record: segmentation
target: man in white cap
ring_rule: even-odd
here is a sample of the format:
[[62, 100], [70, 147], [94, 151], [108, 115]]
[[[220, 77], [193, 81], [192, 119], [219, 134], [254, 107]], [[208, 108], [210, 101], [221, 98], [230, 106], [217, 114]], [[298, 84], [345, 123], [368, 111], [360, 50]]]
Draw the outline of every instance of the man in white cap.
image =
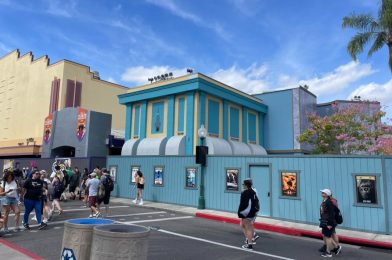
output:
[[97, 198], [99, 186], [100, 182], [99, 179], [96, 179], [96, 174], [97, 173], [93, 172], [90, 174], [91, 178], [87, 185], [86, 190], [87, 188], [89, 193], [88, 204], [89, 208], [90, 206], [91, 211], [90, 218], [94, 217], [98, 217], [102, 215], [101, 214], [98, 210], [97, 207]]
[[321, 254], [322, 257], [332, 257], [332, 252], [337, 254], [340, 253], [341, 247], [339, 247], [338, 253], [336, 251], [335, 244], [332, 237], [335, 232], [335, 228], [337, 224], [335, 218], [335, 209], [333, 204], [331, 198], [332, 193], [330, 189], [324, 189], [320, 190], [323, 201], [320, 207], [320, 228], [322, 228], [322, 233], [326, 247], [326, 251]]

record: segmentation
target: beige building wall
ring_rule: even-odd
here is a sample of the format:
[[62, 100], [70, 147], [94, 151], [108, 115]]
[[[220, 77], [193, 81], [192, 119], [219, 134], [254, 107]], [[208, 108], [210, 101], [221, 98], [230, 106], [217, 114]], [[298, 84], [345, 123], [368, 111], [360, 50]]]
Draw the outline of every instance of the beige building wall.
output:
[[34, 138], [37, 145], [41, 145], [42, 141], [44, 120], [49, 113], [50, 100], [52, 81], [56, 78], [60, 79], [59, 110], [64, 108], [66, 91], [67, 79], [75, 80], [83, 83], [82, 84], [81, 106], [89, 110], [112, 114], [112, 129], [124, 130], [125, 107], [118, 104], [117, 95], [125, 93], [128, 88], [97, 79], [93, 78], [93, 74], [90, 71], [89, 67], [69, 61], [63, 60], [50, 65], [47, 55], [33, 61], [33, 56], [31, 52], [21, 56], [18, 50], [16, 50], [0, 58], [0, 148], [5, 147], [18, 146], [18, 142], [26, 144], [26, 138]]

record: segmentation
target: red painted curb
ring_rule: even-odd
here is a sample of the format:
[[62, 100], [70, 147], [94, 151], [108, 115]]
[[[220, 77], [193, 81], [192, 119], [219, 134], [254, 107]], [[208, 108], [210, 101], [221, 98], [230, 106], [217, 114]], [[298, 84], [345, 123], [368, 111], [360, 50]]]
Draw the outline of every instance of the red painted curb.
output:
[[[294, 236], [299, 236], [310, 237], [320, 239], [322, 239], [322, 236], [320, 232], [311, 231], [307, 230], [292, 228], [285, 227], [262, 223], [257, 222], [253, 225], [257, 229]], [[339, 240], [344, 243], [357, 245], [364, 246], [381, 248], [388, 249], [392, 249], [392, 243], [371, 240], [344, 236], [339, 235]], [[194, 215], [199, 218], [203, 218], [232, 224], [239, 224], [240, 220], [237, 218], [233, 218], [198, 212]]]
[[6, 246], [14, 250], [31, 258], [31, 259], [38, 260], [43, 260], [45, 259], [29, 251], [14, 244], [3, 239], [0, 239], [0, 243], [4, 244]]

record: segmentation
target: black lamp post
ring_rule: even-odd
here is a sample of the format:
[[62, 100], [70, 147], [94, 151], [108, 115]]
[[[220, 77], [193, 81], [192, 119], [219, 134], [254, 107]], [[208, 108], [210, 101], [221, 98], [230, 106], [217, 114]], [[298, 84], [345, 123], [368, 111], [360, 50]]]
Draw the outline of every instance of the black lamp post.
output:
[[208, 147], [204, 145], [204, 140], [207, 136], [207, 129], [203, 126], [205, 125], [201, 125], [200, 129], [198, 131], [198, 135], [201, 141], [201, 146], [197, 146], [196, 149], [196, 163], [201, 165], [200, 166], [200, 191], [198, 203], [198, 209], [205, 209], [205, 205], [204, 186], [204, 168], [206, 165], [208, 151]]

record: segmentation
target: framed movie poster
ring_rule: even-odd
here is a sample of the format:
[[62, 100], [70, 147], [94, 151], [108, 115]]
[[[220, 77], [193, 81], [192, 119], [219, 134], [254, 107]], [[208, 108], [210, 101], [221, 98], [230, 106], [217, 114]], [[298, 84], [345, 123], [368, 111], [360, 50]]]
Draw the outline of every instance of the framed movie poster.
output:
[[45, 118], [44, 125], [44, 134], [43, 139], [45, 144], [48, 144], [50, 140], [52, 133], [53, 119], [53, 115], [51, 114]]
[[114, 183], [115, 181], [116, 183], [117, 166], [111, 165], [113, 166], [109, 166], [109, 173]]
[[376, 205], [378, 204], [377, 189], [377, 176], [373, 175], [355, 175], [356, 193], [357, 201], [355, 201], [359, 204], [363, 204]]
[[136, 179], [137, 172], [140, 170], [140, 166], [131, 166], [131, 174], [130, 178], [131, 184], [135, 183]]
[[186, 188], [196, 188], [197, 172], [197, 168], [193, 167], [188, 167], [190, 168], [186, 168]]
[[281, 184], [281, 196], [286, 197], [294, 198], [298, 197], [299, 194], [298, 189], [298, 172], [294, 171], [282, 171], [280, 172]]
[[236, 168], [227, 168], [225, 174], [225, 184], [226, 182], [225, 189], [227, 191], [240, 191], [239, 188], [239, 179], [240, 169]]
[[154, 185], [157, 186], [163, 186], [164, 184], [164, 167], [162, 166], [154, 166]]
[[89, 112], [85, 109], [80, 107], [78, 109], [77, 119], [77, 123], [76, 134], [78, 140], [81, 141], [84, 137], [86, 133], [87, 117], [87, 113]]

